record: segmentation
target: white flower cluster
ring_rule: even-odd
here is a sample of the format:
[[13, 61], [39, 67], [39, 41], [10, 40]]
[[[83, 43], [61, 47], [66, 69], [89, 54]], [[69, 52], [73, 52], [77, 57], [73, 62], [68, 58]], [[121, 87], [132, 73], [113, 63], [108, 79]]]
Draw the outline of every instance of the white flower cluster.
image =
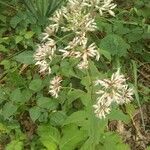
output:
[[[39, 68], [39, 72], [43, 74], [50, 74], [51, 72], [50, 63], [53, 59], [56, 53], [55, 52], [57, 48], [56, 45], [55, 39], [57, 32], [62, 31], [65, 35], [70, 33], [71, 32], [73, 36], [70, 37], [71, 41], [68, 41], [68, 45], [61, 45], [64, 46], [60, 49], [58, 49], [58, 53], [61, 53], [62, 59], [69, 58], [67, 57], [77, 59], [79, 60], [79, 62], [76, 66], [80, 69], [87, 69], [89, 65], [89, 60], [94, 58], [94, 59], [98, 61], [100, 57], [97, 47], [95, 43], [91, 43], [88, 39], [88, 32], [92, 32], [97, 30], [97, 28], [95, 20], [95, 15], [98, 11], [101, 15], [108, 12], [110, 15], [114, 16], [114, 12], [112, 10], [117, 6], [111, 1], [113, 0], [68, 0], [68, 1], [65, 7], [63, 5], [60, 9], [56, 10], [51, 18], [49, 18], [50, 22], [51, 22], [49, 26], [47, 26], [43, 34], [43, 37], [42, 42], [38, 47], [34, 56], [34, 58], [36, 62], [36, 64]], [[50, 93], [54, 96], [58, 94], [53, 94], [50, 88]]]
[[111, 109], [110, 109], [112, 102], [116, 102], [117, 104], [121, 104], [128, 103], [133, 99], [132, 94], [133, 96], [133, 89], [128, 87], [127, 83], [126, 85], [126, 80], [124, 75], [120, 74], [119, 68], [118, 71], [112, 75], [111, 79], [96, 80], [95, 85], [100, 85], [102, 86], [102, 90], [97, 91], [96, 94], [100, 95], [99, 96], [97, 99], [97, 103], [94, 105], [92, 106], [94, 107], [96, 116], [100, 118], [105, 118], [107, 113], [108, 115], [109, 113]]
[[50, 38], [48, 38], [46, 42], [41, 44], [42, 45], [39, 45], [37, 50], [34, 56], [35, 62], [36, 60], [36, 65], [40, 66], [39, 67], [39, 72], [43, 74], [51, 73], [51, 69], [49, 65], [50, 61], [51, 62], [54, 55], [54, 53], [56, 49], [56, 45], [54, 40]]
[[50, 82], [50, 87], [48, 88], [50, 88], [49, 92], [53, 97], [57, 98], [58, 96], [58, 94], [61, 88], [61, 85], [60, 85], [62, 81], [62, 78], [59, 76], [55, 76]]

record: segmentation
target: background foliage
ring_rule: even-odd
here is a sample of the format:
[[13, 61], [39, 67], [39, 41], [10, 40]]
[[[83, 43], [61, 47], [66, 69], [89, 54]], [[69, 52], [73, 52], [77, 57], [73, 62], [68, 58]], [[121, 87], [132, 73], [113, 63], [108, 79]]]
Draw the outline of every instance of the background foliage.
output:
[[[0, 0], [0, 85], [0, 143], [1, 149], [12, 150], [32, 149], [39, 150], [43, 149], [52, 150], [73, 150], [77, 149], [84, 150], [97, 150], [101, 149], [108, 150], [125, 150], [130, 149], [128, 145], [123, 142], [119, 134], [112, 132], [107, 129], [108, 121], [115, 120], [120, 120], [126, 123], [131, 122], [132, 116], [137, 108], [141, 108], [143, 104], [149, 103], [149, 88], [150, 80], [149, 76], [150, 50], [149, 42], [150, 34], [149, 15], [150, 4], [149, 0], [129, 0], [125, 1], [119, 0], [115, 0], [118, 5], [115, 18], [109, 18], [97, 17], [97, 23], [100, 30], [95, 34], [91, 34], [91, 39], [95, 41], [100, 49], [101, 57], [100, 62], [97, 62], [96, 67], [91, 61], [91, 80], [98, 76], [105, 77], [111, 74], [117, 67], [121, 67], [124, 72], [129, 76], [129, 81], [134, 86], [136, 91], [135, 95], [135, 99], [132, 104], [124, 106], [127, 110], [123, 112], [123, 108], [114, 108], [112, 112], [105, 121], [95, 118], [94, 114], [88, 114], [90, 108], [88, 102], [89, 96], [88, 96], [90, 82], [82, 72], [76, 72], [69, 67], [75, 62], [63, 61], [62, 66], [61, 74], [66, 77], [66, 86], [70, 81], [75, 88], [71, 90], [66, 89], [61, 94], [59, 99], [54, 99], [47, 94], [48, 78], [44, 78], [39, 75], [34, 65], [33, 54], [40, 39], [41, 33], [48, 22], [48, 17], [50, 17], [56, 9], [60, 7], [66, 1], [58, 0], [30, 0], [5, 0], [7, 1]], [[58, 68], [56, 59], [54, 67], [57, 73]], [[78, 87], [78, 83], [82, 83], [82, 87]], [[144, 120], [142, 120], [145, 127]]]

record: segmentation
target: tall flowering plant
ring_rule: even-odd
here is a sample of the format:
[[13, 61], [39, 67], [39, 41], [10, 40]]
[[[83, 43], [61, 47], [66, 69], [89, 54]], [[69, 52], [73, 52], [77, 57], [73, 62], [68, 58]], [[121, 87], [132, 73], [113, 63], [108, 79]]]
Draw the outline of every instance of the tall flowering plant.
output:
[[[90, 39], [89, 33], [98, 31], [98, 28], [96, 22], [96, 16], [98, 15], [103, 16], [107, 14], [114, 16], [116, 15], [113, 10], [116, 6], [112, 0], [68, 0], [67, 4], [54, 12], [53, 17], [49, 17], [50, 23], [45, 29], [42, 40], [37, 49], [34, 55], [34, 58], [39, 69], [39, 73], [45, 75], [53, 77], [54, 78], [50, 81], [49, 92], [52, 97], [58, 98], [60, 92], [66, 87], [63, 87], [63, 83], [66, 77], [62, 75], [59, 70], [55, 72], [53, 70], [53, 63], [58, 57], [61, 59], [59, 63], [65, 61], [65, 59], [70, 60], [74, 60], [75, 64], [71, 67], [82, 72], [87, 72], [87, 75], [90, 79], [89, 69], [91, 60], [93, 62], [100, 60], [100, 51], [98, 47], [95, 42]], [[132, 100], [133, 90], [127, 86], [125, 75], [120, 74], [119, 68], [118, 71], [112, 75], [111, 79], [101, 79], [94, 81], [90, 80], [90, 87], [95, 81], [95, 85], [101, 88], [94, 94], [99, 96], [94, 102], [90, 103], [89, 107], [94, 107], [94, 110], [93, 110], [98, 118], [105, 118], [106, 114], [110, 113], [112, 103], [122, 104], [130, 102]], [[88, 91], [92, 90], [89, 86]], [[61, 64], [60, 67], [61, 70]], [[73, 89], [73, 87], [70, 88]]]

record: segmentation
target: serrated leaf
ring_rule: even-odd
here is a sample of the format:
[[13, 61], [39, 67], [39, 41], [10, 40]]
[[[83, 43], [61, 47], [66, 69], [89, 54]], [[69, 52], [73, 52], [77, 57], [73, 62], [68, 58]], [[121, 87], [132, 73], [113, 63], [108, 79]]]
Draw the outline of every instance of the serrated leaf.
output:
[[11, 27], [14, 28], [18, 25], [17, 24], [21, 22], [22, 18], [19, 17], [21, 16], [16, 15], [15, 16], [11, 18], [10, 23]]
[[65, 121], [63, 125], [72, 124], [72, 123], [79, 124], [85, 123], [85, 122], [88, 117], [88, 116], [86, 111], [79, 111], [72, 113]]
[[25, 51], [21, 53], [14, 57], [15, 60], [21, 63], [26, 64], [34, 64], [34, 61], [33, 56], [34, 52], [32, 51]]
[[50, 110], [55, 110], [57, 108], [58, 104], [59, 103], [55, 100], [47, 97], [40, 97], [37, 101], [37, 105], [42, 108], [44, 108]]
[[77, 126], [74, 126], [70, 125], [72, 126], [68, 126], [64, 129], [63, 133], [63, 137], [61, 138], [60, 145], [60, 150], [72, 150], [76, 149], [80, 142], [84, 141], [87, 137], [87, 132], [82, 130], [79, 130]]
[[6, 103], [3, 107], [2, 114], [4, 117], [4, 119], [8, 119], [10, 116], [14, 115], [14, 114], [17, 110], [17, 106], [16, 106], [10, 102]]
[[54, 126], [62, 126], [67, 117], [65, 113], [62, 111], [57, 111], [59, 112], [55, 112], [51, 114], [50, 119], [50, 123]]
[[124, 123], [129, 123], [130, 119], [130, 117], [129, 116], [124, 114], [121, 110], [115, 108], [114, 107], [108, 116], [109, 119], [112, 120], [118, 120], [126, 122]]
[[22, 94], [20, 89], [18, 89], [20, 88], [16, 89], [13, 91], [12, 92], [10, 95], [10, 99], [15, 102], [21, 102], [22, 100], [23, 95]]
[[29, 113], [31, 118], [34, 122], [40, 117], [41, 113], [41, 109], [39, 107], [35, 106], [33, 107], [29, 110]]
[[75, 100], [83, 96], [84, 94], [85, 96], [85, 92], [81, 90], [77, 89], [75, 89], [73, 90], [68, 92], [67, 97], [69, 104], [70, 104]]
[[110, 34], [108, 35], [104, 38], [102, 39], [100, 45], [100, 49], [105, 50], [103, 51], [108, 51], [111, 55], [124, 56], [126, 56], [127, 51], [130, 47], [130, 45], [125, 42], [122, 38], [122, 37], [119, 36], [114, 34]]
[[42, 80], [38, 79], [35, 79], [31, 81], [29, 85], [29, 88], [32, 90], [37, 92], [37, 91], [41, 90], [42, 86]]
[[60, 134], [57, 128], [53, 127], [49, 125], [41, 125], [43, 126], [39, 126], [38, 129], [38, 134], [40, 137], [41, 140], [42, 138], [42, 142], [47, 141], [48, 142], [49, 140], [49, 143], [46, 144], [50, 144], [53, 143], [57, 145], [58, 145], [60, 140]]

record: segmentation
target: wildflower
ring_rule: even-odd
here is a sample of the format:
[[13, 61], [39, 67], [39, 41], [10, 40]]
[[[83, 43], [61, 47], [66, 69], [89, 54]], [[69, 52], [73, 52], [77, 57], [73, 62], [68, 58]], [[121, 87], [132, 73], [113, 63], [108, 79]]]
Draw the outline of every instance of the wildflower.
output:
[[58, 31], [59, 25], [57, 24], [53, 24], [48, 26], [47, 26], [44, 33], [43, 34], [44, 37], [43, 37], [42, 41], [45, 41], [46, 40], [51, 36]]
[[120, 92], [120, 96], [121, 94], [123, 95], [119, 98], [121, 99], [115, 99], [115, 102], [119, 104], [128, 103], [132, 101], [130, 100], [134, 100], [133, 99], [132, 95], [133, 97], [133, 91], [134, 93], [133, 89], [128, 87], [128, 85], [126, 85], [121, 88], [123, 89], [120, 89], [119, 94]]
[[[66, 22], [66, 26], [65, 26], [60, 29], [63, 29], [63, 31], [72, 31], [76, 33], [77, 34], [85, 32], [92, 32], [96, 30], [97, 28], [97, 27], [94, 17], [92, 17], [91, 13], [84, 14], [82, 11], [83, 10], [78, 10], [78, 9], [74, 11], [71, 11], [71, 12], [66, 14], [64, 17], [65, 18], [67, 23]], [[76, 8], [72, 9], [74, 10]]]
[[53, 16], [49, 18], [49, 20], [55, 22], [53, 23], [59, 24], [61, 20], [61, 19], [63, 16], [64, 11], [61, 10], [63, 9], [60, 9], [56, 10]]
[[77, 51], [72, 51], [74, 50], [70, 51], [61, 49], [59, 51], [63, 53], [63, 55], [62, 53], [63, 59], [67, 57], [80, 58], [81, 54], [81, 52]]
[[102, 101], [98, 101], [97, 104], [93, 105], [93, 106], [95, 110], [94, 112], [98, 118], [103, 119], [101, 118], [106, 118], [106, 115], [110, 113], [110, 107], [106, 105], [106, 103]]
[[94, 56], [97, 61], [98, 61], [100, 57], [100, 56], [97, 50], [96, 51], [96, 47], [95, 43], [90, 44], [92, 45], [88, 45], [90, 46], [86, 48], [86, 46], [82, 47], [85, 48], [82, 53], [81, 60], [82, 61], [78, 64], [78, 68], [82, 70], [83, 69], [87, 69], [88, 68], [89, 58], [94, 58]]
[[35, 65], [39, 66], [39, 72], [42, 73], [46, 74], [48, 72], [49, 75], [51, 72], [51, 68], [49, 66], [49, 62], [52, 61], [53, 55], [54, 57], [54, 52], [56, 49], [55, 41], [54, 40], [49, 38], [47, 42], [43, 44], [38, 46], [38, 48], [35, 53], [34, 56], [34, 60], [35, 58], [36, 63]]
[[[120, 72], [119, 68], [117, 72], [112, 74], [111, 79], [96, 80], [95, 85], [101, 85], [101, 87], [103, 88], [95, 93], [99, 95], [97, 99], [97, 105], [96, 103], [97, 109], [102, 109], [99, 104], [103, 104], [104, 106], [110, 107], [111, 103], [116, 102], [117, 104], [121, 104], [128, 103], [132, 100], [133, 100], [133, 89], [128, 87], [127, 83], [126, 85], [126, 80], [124, 75], [120, 74]], [[97, 111], [95, 112], [101, 112], [102, 110]], [[104, 116], [103, 114], [102, 116]], [[105, 102], [105, 105], [104, 104]]]
[[85, 46], [86, 45], [88, 40], [86, 36], [85, 37], [85, 32], [83, 33], [76, 34], [78, 35], [74, 37], [72, 41], [69, 42], [67, 47], [65, 47], [66, 51], [68, 49], [73, 49], [78, 46], [83, 46], [81, 45]]
[[122, 85], [126, 80], [124, 75], [120, 75], [120, 71], [119, 68], [117, 72], [112, 74], [111, 79], [107, 79], [99, 80], [98, 79], [95, 83], [97, 86], [98, 84], [104, 87], [104, 88], [108, 88], [112, 87], [117, 88], [115, 87], [119, 88], [123, 86]]
[[49, 92], [53, 97], [57, 98], [58, 96], [59, 90], [60, 92], [61, 87], [60, 83], [62, 82], [62, 78], [59, 76], [55, 76], [50, 82], [49, 90], [50, 88]]
[[108, 12], [110, 15], [115, 16], [115, 13], [111, 10], [114, 9], [117, 5], [111, 2], [114, 0], [104, 0], [102, 5], [101, 6], [97, 6], [98, 9], [101, 15], [103, 15], [103, 12]]
[[89, 68], [88, 67], [88, 61], [86, 59], [85, 61], [81, 61], [77, 66], [80, 70], [85, 69]]

